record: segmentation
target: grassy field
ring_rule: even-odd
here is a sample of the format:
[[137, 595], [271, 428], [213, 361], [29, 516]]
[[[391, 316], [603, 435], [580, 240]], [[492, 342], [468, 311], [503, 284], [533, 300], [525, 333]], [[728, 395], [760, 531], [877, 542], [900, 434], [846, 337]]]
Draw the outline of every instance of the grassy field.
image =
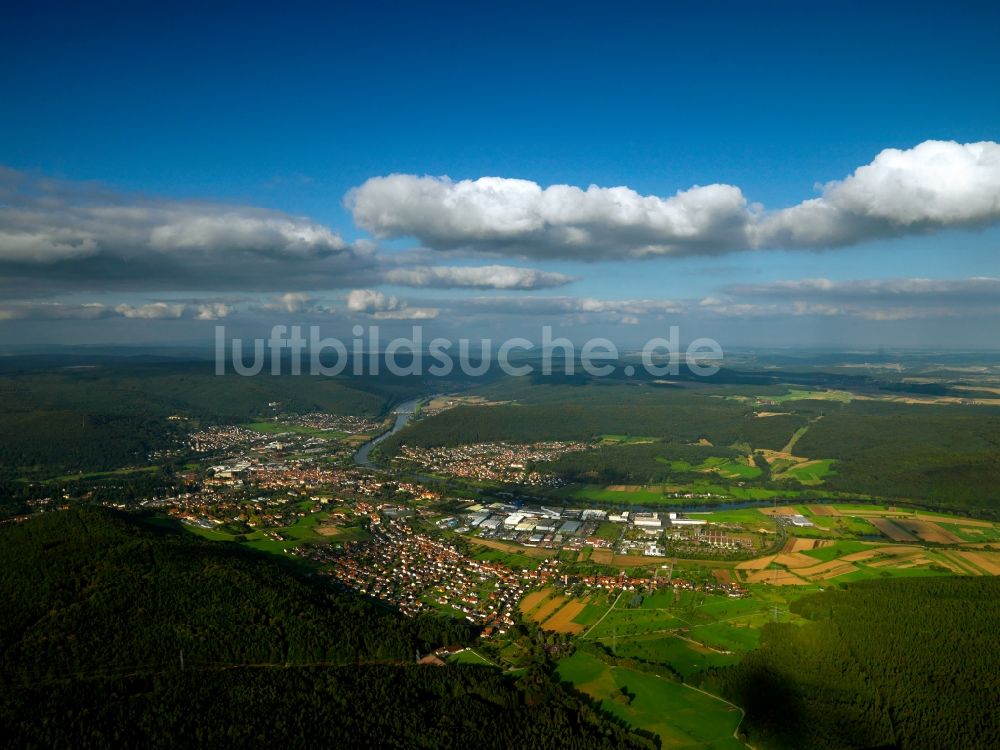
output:
[[46, 482], [58, 482], [88, 480], [119, 477], [140, 474], [151, 474], [159, 472], [161, 468], [159, 465], [150, 465], [152, 466], [128, 467], [108, 471], [88, 472], [82, 472], [74, 474], [66, 474], [49, 478]]
[[[368, 538], [368, 532], [362, 528], [350, 526], [341, 528], [334, 534], [320, 535], [316, 529], [320, 522], [325, 518], [325, 514], [319, 513], [302, 517], [291, 526], [271, 528], [266, 530], [258, 529], [247, 534], [239, 535], [186, 523], [180, 523], [170, 518], [153, 519], [158, 523], [175, 527], [179, 526], [188, 532], [213, 541], [235, 542], [251, 549], [272, 554], [287, 554], [286, 551], [304, 543], [325, 543], [349, 540], [362, 540]], [[266, 532], [277, 532], [286, 538], [282, 540], [271, 539]]]
[[796, 444], [805, 434], [809, 429], [810, 425], [803, 426], [796, 430], [781, 451], [783, 453], [791, 454], [793, 451]]
[[661, 438], [644, 436], [636, 436], [621, 434], [602, 434], [600, 437], [601, 442], [617, 444], [641, 444], [658, 442]]
[[462, 664], [486, 666], [497, 666], [494, 662], [490, 661], [473, 649], [466, 649], [449, 657], [448, 661], [453, 663]]
[[589, 631], [586, 636], [588, 639], [603, 640], [610, 640], [615, 637], [626, 636], [681, 629], [689, 625], [686, 621], [677, 617], [669, 610], [656, 610], [640, 608], [628, 609], [621, 606], [626, 597], [622, 597], [619, 606], [611, 609], [595, 628]]
[[832, 459], [819, 459], [821, 460], [811, 461], [789, 467], [781, 474], [779, 478], [783, 478], [788, 477], [796, 480], [803, 484], [811, 485], [820, 484], [824, 481], [827, 476], [834, 472], [833, 465], [836, 462]]
[[674, 498], [665, 496], [667, 492], [717, 496], [720, 501], [729, 500], [767, 500], [773, 498], [799, 497], [803, 493], [793, 490], [776, 490], [754, 487], [744, 487], [723, 485], [706, 480], [680, 484], [624, 486], [616, 485], [605, 487], [593, 485], [576, 486], [565, 488], [555, 494], [560, 497], [576, 500], [587, 500], [614, 505], [683, 506], [692, 504], [691, 498]]
[[657, 486], [641, 486], [634, 489], [614, 489], [588, 485], [563, 491], [559, 494], [577, 499], [593, 500], [606, 503], [630, 505], [639, 504], [643, 505], [670, 504], [671, 500], [664, 497], [662, 488]]
[[761, 513], [759, 509], [753, 508], [716, 511], [688, 515], [698, 518], [703, 518], [712, 523], [743, 525], [755, 528], [765, 528], [772, 529], [776, 526], [773, 517]]
[[738, 599], [696, 591], [667, 589], [645, 596], [639, 608], [629, 608], [629, 597], [623, 596], [606, 615], [594, 613], [597, 626], [585, 633], [585, 638], [599, 641], [620, 656], [633, 656], [647, 661], [669, 664], [683, 674], [689, 675], [701, 668], [726, 663], [733, 663], [734, 656], [756, 648], [761, 626], [776, 619], [784, 622], [801, 620], [789, 611], [789, 603], [806, 594], [818, 590], [818, 586], [784, 587], [749, 584], [750, 597]]
[[823, 400], [834, 401], [842, 403], [847, 403], [855, 398], [854, 394], [847, 391], [839, 390], [808, 390], [791, 388], [785, 394], [781, 395], [758, 398], [758, 402], [764, 400], [775, 403], [784, 403], [789, 401], [810, 400]]
[[957, 536], [965, 542], [976, 543], [987, 543], [1000, 542], [1000, 531], [997, 527], [975, 526], [964, 525], [959, 521], [955, 520], [955, 522], [949, 523], [940, 523], [941, 527], [953, 534]]
[[654, 733], [659, 736], [663, 748], [727, 750], [746, 747], [733, 735], [742, 718], [741, 712], [722, 700], [657, 675], [606, 665], [595, 657], [579, 652], [558, 662], [559, 679], [571, 682], [576, 688], [600, 701], [603, 708], [629, 724]]
[[627, 658], [634, 658], [649, 662], [669, 665], [687, 679], [698, 672], [711, 668], [732, 665], [740, 660], [739, 654], [723, 654], [674, 635], [648, 634], [625, 639], [618, 639], [615, 645], [615, 656]]
[[[190, 524], [180, 524], [183, 529], [198, 536], [215, 541], [236, 541], [237, 536], [227, 533]], [[164, 519], [168, 525], [173, 525], [175, 522], [171, 519]]]
[[623, 524], [610, 522], [602, 522], [595, 532], [594, 536], [601, 539], [612, 542], [616, 541], [621, 537]]
[[540, 565], [541, 561], [539, 558], [520, 553], [497, 549], [476, 545], [472, 550], [472, 556], [476, 559], [486, 561], [499, 562], [509, 567], [516, 569], [535, 569]]
[[608, 610], [610, 603], [605, 594], [599, 594], [591, 597], [585, 608], [574, 618], [574, 622], [586, 628], [592, 627]]
[[827, 546], [802, 551], [802, 554], [807, 555], [821, 562], [828, 562], [844, 555], [862, 551], [869, 548], [869, 545], [855, 540], [844, 540], [835, 542]]
[[706, 460], [695, 469], [699, 471], [717, 473], [725, 478], [736, 479], [752, 479], [760, 476], [762, 472], [759, 468], [750, 465], [745, 458], [739, 459], [713, 457]]
[[761, 470], [755, 466], [750, 464], [748, 459], [743, 457], [733, 458], [716, 456], [707, 458], [697, 465], [681, 459], [669, 459], [663, 456], [655, 458], [658, 462], [670, 466], [675, 472], [692, 472], [713, 473], [727, 479], [734, 479], [743, 480], [756, 478], [763, 474]]

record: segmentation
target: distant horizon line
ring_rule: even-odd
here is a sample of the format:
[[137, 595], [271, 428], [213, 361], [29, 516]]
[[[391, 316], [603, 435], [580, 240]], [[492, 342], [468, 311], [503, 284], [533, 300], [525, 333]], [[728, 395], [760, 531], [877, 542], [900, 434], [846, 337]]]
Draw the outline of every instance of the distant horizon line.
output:
[[[932, 346], [847, 346], [804, 344], [774, 345], [726, 344], [726, 352], [753, 353], [810, 353], [884, 356], [888, 354], [912, 354], [955, 353], [1000, 354], [1000, 346], [989, 347], [951, 346], [944, 345]], [[202, 342], [175, 341], [159, 343], [153, 342], [131, 343], [114, 342], [100, 343], [50, 343], [37, 345], [23, 344], [0, 344], [0, 356], [42, 356], [46, 354], [63, 354], [75, 351], [92, 354], [107, 351], [123, 350], [132, 351], [154, 350], [202, 352], [209, 358], [215, 353], [215, 345]], [[641, 348], [621, 348], [620, 357], [641, 354]], [[524, 352], [518, 359], [528, 359], [541, 356], [539, 352]], [[363, 348], [362, 354], [385, 354], [384, 348], [373, 350]], [[484, 340], [491, 337], [477, 337]], [[421, 347], [426, 353], [427, 347]]]

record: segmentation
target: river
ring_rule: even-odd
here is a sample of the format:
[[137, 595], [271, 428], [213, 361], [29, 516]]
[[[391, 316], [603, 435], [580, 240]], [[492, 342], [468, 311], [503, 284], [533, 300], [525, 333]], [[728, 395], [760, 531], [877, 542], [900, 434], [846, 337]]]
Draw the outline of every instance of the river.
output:
[[403, 428], [415, 413], [420, 402], [426, 399], [423, 397], [419, 397], [403, 403], [393, 409], [396, 419], [391, 429], [381, 434], [364, 444], [354, 455], [354, 460], [357, 465], [371, 468], [377, 465], [369, 459], [369, 454], [374, 447]]

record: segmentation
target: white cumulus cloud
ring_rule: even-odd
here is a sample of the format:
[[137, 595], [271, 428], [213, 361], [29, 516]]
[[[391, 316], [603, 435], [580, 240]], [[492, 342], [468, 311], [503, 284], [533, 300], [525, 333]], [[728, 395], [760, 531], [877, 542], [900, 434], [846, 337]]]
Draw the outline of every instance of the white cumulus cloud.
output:
[[962, 144], [951, 141], [925, 141], [910, 149], [885, 149], [846, 178], [823, 184], [820, 196], [789, 207], [769, 211], [749, 202], [739, 187], [725, 184], [698, 185], [669, 196], [643, 195], [628, 187], [578, 187], [558, 184], [545, 187], [527, 180], [492, 177], [455, 181], [450, 178], [399, 174], [371, 178], [347, 194], [345, 201], [358, 225], [381, 238], [413, 237], [434, 250], [465, 250], [514, 256], [605, 260], [667, 256], [709, 255], [751, 249], [818, 249], [855, 244], [873, 239], [923, 233], [951, 228], [976, 228], [1000, 221], [1000, 144], [990, 141]]
[[559, 273], [542, 271], [535, 269], [501, 265], [489, 265], [476, 267], [456, 266], [425, 266], [394, 269], [385, 273], [385, 280], [390, 283], [415, 287], [448, 288], [508, 289], [537, 289], [561, 286], [575, 281], [573, 277]]
[[195, 289], [270, 290], [304, 288], [347, 288], [376, 280], [376, 260], [370, 246], [347, 244], [336, 231], [310, 219], [260, 207], [120, 194], [86, 183], [40, 179], [0, 167], [0, 286], [15, 294], [29, 285], [36, 291], [53, 292], [66, 289], [186, 290]]
[[758, 246], [799, 247], [808, 248], [849, 245], [873, 238], [919, 233], [941, 229], [984, 226], [1000, 220], [1000, 144], [989, 142], [962, 144], [951, 141], [926, 141], [909, 150], [884, 149], [870, 164], [860, 167], [850, 177], [823, 185], [822, 196], [766, 216], [754, 230], [754, 241]]
[[347, 311], [369, 315], [375, 319], [386, 320], [405, 320], [428, 319], [436, 318], [439, 312], [437, 308], [424, 308], [412, 307], [395, 297], [370, 289], [358, 289], [350, 291], [346, 298]]
[[93, 320], [114, 316], [114, 311], [102, 303], [90, 303], [76, 304], [53, 301], [27, 301], [22, 300], [0, 304], [0, 321], [39, 319], [48, 320]]
[[722, 296], [703, 299], [698, 306], [702, 311], [727, 316], [800, 316], [853, 317], [876, 321], [883, 321], [970, 316], [994, 316], [1000, 313], [1000, 278], [983, 277], [956, 279], [934, 279], [912, 278], [854, 280], [832, 280], [821, 278], [776, 281], [757, 284], [740, 284], [727, 286]]
[[571, 185], [555, 185], [545, 188], [526, 180], [490, 177], [455, 182], [448, 178], [397, 174], [370, 179], [345, 197], [356, 223], [380, 238], [414, 236], [435, 249], [471, 248], [510, 254], [592, 260], [616, 257], [638, 257], [650, 255], [686, 255], [719, 252], [748, 246], [747, 229], [751, 214], [739, 188], [728, 185], [697, 186], [665, 198], [643, 195], [627, 187], [602, 188], [592, 185], [585, 190]]
[[115, 311], [124, 317], [128, 318], [151, 319], [180, 318], [185, 313], [186, 305], [182, 303], [154, 302], [135, 306], [127, 304], [121, 304], [114, 307]]
[[283, 312], [291, 314], [310, 313], [324, 313], [329, 314], [335, 312], [334, 308], [329, 307], [309, 294], [301, 292], [289, 292], [272, 297], [254, 307], [262, 310]]
[[194, 305], [194, 316], [196, 320], [201, 320], [206, 321], [217, 320], [228, 317], [233, 311], [233, 307], [227, 303], [219, 302], [205, 303]]

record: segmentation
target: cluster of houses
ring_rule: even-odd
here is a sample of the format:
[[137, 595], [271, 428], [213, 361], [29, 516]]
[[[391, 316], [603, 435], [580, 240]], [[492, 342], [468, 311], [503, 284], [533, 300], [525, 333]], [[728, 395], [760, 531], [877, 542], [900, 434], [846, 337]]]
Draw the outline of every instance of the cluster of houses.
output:
[[[292, 430], [286, 432], [260, 431], [237, 425], [213, 426], [193, 433], [184, 440], [186, 448], [197, 453], [214, 454], [235, 451], [243, 458], [257, 457], [262, 454], [279, 452], [330, 457], [339, 454], [346, 454], [351, 450], [350, 446], [336, 441], [338, 435], [324, 436]], [[340, 433], [349, 431], [330, 428], [314, 428]], [[355, 418], [344, 427], [356, 427]]]
[[236, 425], [212, 426], [192, 433], [187, 437], [187, 445], [191, 450], [201, 453], [211, 453], [229, 450], [235, 447], [251, 445], [262, 445], [268, 442], [268, 436], [256, 431]]
[[540, 442], [526, 445], [501, 442], [460, 445], [456, 447], [416, 448], [403, 445], [393, 461], [417, 467], [421, 471], [481, 481], [486, 481], [529, 486], [559, 486], [563, 482], [558, 476], [540, 471], [535, 468], [536, 464], [555, 460], [564, 454], [586, 450], [590, 447], [584, 443]]
[[363, 417], [351, 415], [338, 415], [320, 412], [315, 412], [291, 417], [278, 417], [277, 423], [304, 427], [315, 430], [338, 432], [356, 435], [366, 435], [377, 434], [385, 430], [387, 425], [386, 421], [378, 421]]
[[503, 634], [513, 624], [516, 608], [526, 590], [550, 581], [558, 575], [558, 563], [554, 560], [540, 565], [537, 569], [513, 570], [498, 562], [482, 561], [466, 556], [447, 542], [414, 532], [405, 519], [387, 517], [371, 527], [372, 540], [363, 542], [346, 542], [340, 547], [329, 545], [297, 548], [294, 553], [324, 564], [325, 573], [341, 584], [358, 592], [381, 599], [409, 615], [436, 608], [449, 610], [481, 628], [485, 637]]

